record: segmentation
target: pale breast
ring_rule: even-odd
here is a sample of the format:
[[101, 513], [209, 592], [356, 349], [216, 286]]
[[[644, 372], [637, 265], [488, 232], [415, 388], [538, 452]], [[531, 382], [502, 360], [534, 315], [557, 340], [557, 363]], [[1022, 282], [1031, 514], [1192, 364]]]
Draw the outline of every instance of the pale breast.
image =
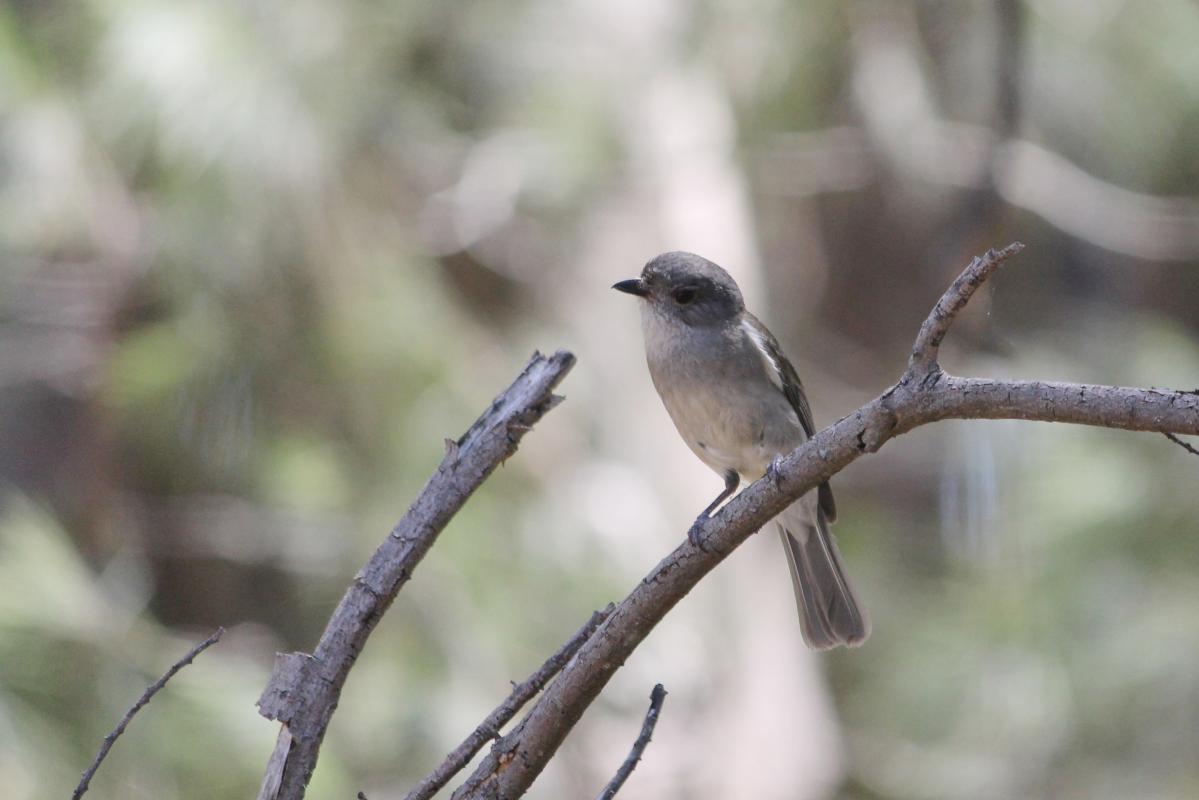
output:
[[651, 314], [644, 321], [649, 369], [654, 383], [672, 420], [687, 445], [709, 467], [721, 474], [731, 469], [750, 481], [762, 475], [773, 458], [791, 450], [805, 439], [798, 419], [782, 391], [770, 380], [755, 350], [742, 348], [741, 335], [736, 331], [662, 329], [671, 322], [658, 320]]

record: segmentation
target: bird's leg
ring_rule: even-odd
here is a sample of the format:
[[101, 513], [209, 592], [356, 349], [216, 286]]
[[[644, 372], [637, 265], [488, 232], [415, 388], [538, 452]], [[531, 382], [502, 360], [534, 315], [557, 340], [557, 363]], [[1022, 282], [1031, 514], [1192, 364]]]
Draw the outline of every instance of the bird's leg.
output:
[[724, 473], [725, 486], [723, 491], [701, 512], [688, 531], [688, 539], [693, 545], [706, 552], [706, 548], [700, 536], [700, 529], [705, 521], [710, 518], [712, 513], [719, 505], [736, 491], [740, 483], [740, 478], [737, 472], [729, 470]]
[[701, 518], [708, 518], [719, 505], [736, 491], [740, 483], [740, 479], [739, 474], [732, 470], [727, 470], [724, 475], [725, 484], [724, 489], [701, 513]]

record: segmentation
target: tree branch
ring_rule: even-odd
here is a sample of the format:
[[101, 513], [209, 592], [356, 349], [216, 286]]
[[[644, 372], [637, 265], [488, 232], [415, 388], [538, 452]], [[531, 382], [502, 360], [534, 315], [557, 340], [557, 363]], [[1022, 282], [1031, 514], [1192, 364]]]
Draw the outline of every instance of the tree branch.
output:
[[953, 321], [968, 302], [980, 285], [984, 282], [1009, 258], [1019, 253], [1025, 246], [1020, 243], [1013, 243], [1000, 250], [991, 250], [982, 256], [974, 259], [939, 300], [919, 330], [908, 365], [909, 372], [918, 370], [926, 374], [939, 369], [938, 360], [939, 348]]
[[427, 800], [434, 795], [455, 775], [464, 768], [486, 743], [499, 737], [501, 728], [534, 696], [556, 675], [615, 608], [612, 603], [607, 608], [594, 612], [591, 618], [552, 656], [531, 676], [524, 682], [515, 686], [508, 698], [489, 714], [487, 718], [428, 776], [405, 796], [404, 800]]
[[259, 800], [302, 798], [318, 757], [320, 745], [347, 675], [378, 621], [451, 518], [496, 467], [515, 452], [523, 435], [562, 399], [551, 392], [575, 363], [574, 356], [562, 350], [547, 358], [536, 352], [510, 387], [501, 394], [458, 441], [448, 441], [444, 459], [407, 512], [354, 579], [331, 618], [313, 654], [295, 653], [278, 655], [272, 677], [258, 702], [260, 713], [283, 724], [259, 794]]
[[661, 684], [656, 684], [651, 693], [651, 702], [645, 717], [641, 731], [630, 752], [614, 777], [600, 794], [596, 800], [611, 800], [623, 785], [635, 768], [651, 739], [664, 700], [667, 693]]
[[1010, 247], [972, 262], [939, 301], [920, 330], [912, 361], [897, 383], [868, 404], [830, 426], [780, 461], [771, 472], [742, 491], [711, 518], [699, 521], [699, 538], [705, 541], [706, 552], [685, 541], [648, 573], [547, 689], [521, 722], [494, 745], [467, 783], [453, 794], [453, 800], [480, 798], [510, 800], [521, 796], [545, 767], [569, 731], [619, 667], [662, 618], [727, 555], [783, 509], [864, 454], [878, 450], [885, 442], [918, 426], [945, 419], [1018, 419], [1073, 423], [1121, 429], [1199, 435], [1199, 390], [1187, 392], [1039, 382], [1011, 382], [953, 377], [940, 370], [936, 363], [936, 345], [974, 290], [1014, 249]]
[[138, 700], [128, 710], [115, 728], [104, 739], [92, 763], [84, 773], [72, 796], [72, 800], [79, 800], [88, 789], [91, 780], [115, 742], [123, 733], [135, 714], [150, 701], [155, 694], [180, 670], [191, 663], [202, 652], [220, 640], [226, 630], [220, 626], [212, 635], [189, 650], [187, 654], [168, 669], [159, 679], [149, 686]]

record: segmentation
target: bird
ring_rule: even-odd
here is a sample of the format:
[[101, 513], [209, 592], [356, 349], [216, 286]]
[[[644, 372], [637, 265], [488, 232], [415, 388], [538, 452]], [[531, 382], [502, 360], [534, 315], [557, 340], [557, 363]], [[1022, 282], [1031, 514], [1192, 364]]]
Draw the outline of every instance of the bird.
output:
[[[701, 523], [738, 489], [742, 481], [751, 482], [765, 475], [773, 463], [815, 435], [813, 415], [796, 370], [766, 326], [746, 308], [739, 286], [724, 268], [696, 254], [674, 250], [657, 256], [645, 265], [639, 278], [619, 281], [611, 288], [639, 298], [646, 359], [651, 380], [677, 430], [691, 451], [724, 480], [724, 489], [699, 516], [688, 535], [694, 545], [703, 547], [698, 532]], [[831, 488], [827, 481], [783, 510], [773, 521], [780, 534], [794, 588], [803, 639], [814, 651], [862, 644], [870, 633], [870, 620], [847, 578], [830, 525], [838, 513]]]

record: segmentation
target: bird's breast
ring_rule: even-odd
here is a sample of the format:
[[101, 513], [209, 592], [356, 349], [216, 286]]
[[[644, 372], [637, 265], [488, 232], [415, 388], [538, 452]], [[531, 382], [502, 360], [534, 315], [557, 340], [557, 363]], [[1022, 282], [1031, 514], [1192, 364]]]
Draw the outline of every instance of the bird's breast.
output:
[[766, 377], [752, 353], [745, 353], [718, 336], [720, 332], [656, 330], [652, 318], [645, 323], [647, 360], [653, 383], [682, 438], [699, 459], [721, 475], [731, 469], [750, 481], [762, 476], [773, 457], [788, 451], [801, 442], [803, 434], [786, 398]]

